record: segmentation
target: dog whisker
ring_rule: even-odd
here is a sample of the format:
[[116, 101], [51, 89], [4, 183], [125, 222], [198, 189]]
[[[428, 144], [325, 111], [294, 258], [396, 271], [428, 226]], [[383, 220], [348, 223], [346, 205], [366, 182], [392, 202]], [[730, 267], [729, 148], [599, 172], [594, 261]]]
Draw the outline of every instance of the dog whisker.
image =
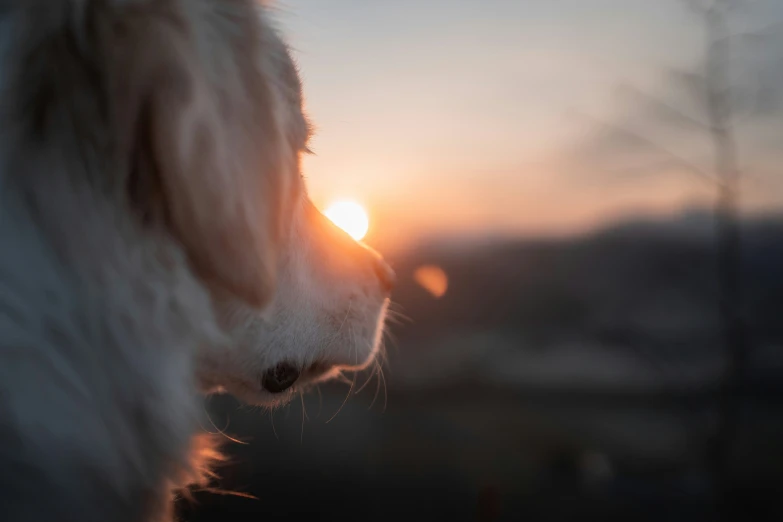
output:
[[204, 492], [217, 495], [228, 496], [232, 496], [254, 500], [258, 500], [258, 498], [249, 493], [237, 492], [225, 490], [218, 488], [198, 488], [191, 491], [195, 493]]
[[230, 419], [231, 418], [227, 417], [226, 422], [226, 426], [222, 429], [218, 428], [211, 417], [206, 407], [206, 404], [203, 405], [203, 410], [207, 419], [215, 430], [215, 433], [205, 428], [203, 425], [201, 426], [204, 431], [213, 435], [219, 435], [232, 442], [243, 445], [247, 445], [248, 443], [229, 436], [225, 431], [228, 427], [230, 423]]
[[375, 377], [378, 367], [377, 361], [373, 367], [373, 369], [370, 373], [369, 377], [366, 380], [361, 386], [354, 394], [357, 395], [363, 391], [366, 387], [372, 380], [374, 376]]
[[353, 382], [341, 372], [340, 372], [336, 374], [334, 378], [340, 382], [350, 385]]
[[352, 307], [353, 303], [353, 299], [352, 298], [349, 302], [345, 315], [338, 329], [334, 335], [335, 339], [339, 338], [339, 336], [350, 314]]
[[316, 385], [316, 389], [318, 393], [319, 401], [319, 407], [317, 415], [316, 413], [316, 418], [319, 418], [321, 414], [323, 405], [323, 396], [320, 387], [320, 385]]
[[301, 404], [302, 412], [301, 422], [300, 435], [300, 445], [304, 444], [303, 443], [304, 424], [306, 416], [306, 413], [304, 399], [303, 395], [300, 391], [299, 395]]
[[378, 357], [384, 364], [388, 364], [388, 355], [387, 344], [391, 344], [395, 350], [399, 350], [399, 344], [396, 338], [388, 329], [384, 329], [383, 335], [381, 341], [381, 346], [378, 353]]
[[228, 427], [231, 420], [227, 419], [226, 426], [222, 430], [217, 427], [208, 415], [208, 419], [217, 432], [213, 433], [208, 430], [204, 430], [209, 433], [215, 435], [219, 435], [232, 442], [243, 445], [247, 445], [248, 443], [235, 438], [228, 435], [225, 431]]
[[347, 402], [347, 401], [350, 396], [354, 386], [355, 381], [353, 381], [341, 405], [338, 410], [334, 413], [330, 419], [326, 421], [327, 424], [331, 422], [341, 411]]
[[381, 379], [380, 375], [381, 375], [379, 363], [376, 362], [376, 367], [378, 368], [376, 383], [376, 390], [373, 399], [368, 408], [368, 410], [372, 408], [377, 400], [379, 393], [381, 385]]
[[[340, 413], [350, 397], [355, 385], [356, 379], [356, 373], [354, 373], [354, 377], [350, 384], [349, 390], [344, 399], [340, 407], [326, 423], [329, 423]], [[349, 327], [348, 333], [350, 341], [352, 345], [355, 344], [354, 339], [354, 334], [353, 329]]]
[[306, 419], [306, 420], [310, 421], [309, 416], [307, 413], [304, 401], [304, 392], [300, 392], [300, 397], [302, 400], [303, 412]]
[[383, 383], [384, 397], [384, 405], [382, 411], [383, 412], [385, 412], [387, 408], [388, 400], [388, 392], [386, 380], [382, 367], [378, 367], [380, 368], [380, 379]]
[[274, 436], [275, 436], [276, 440], [280, 440], [276, 431], [275, 425], [274, 422], [274, 410], [270, 410], [270, 416], [271, 424]]
[[386, 318], [390, 321], [399, 324], [406, 323], [411, 325], [414, 321], [413, 319], [402, 311], [402, 306], [398, 303], [394, 302], [390, 302], [387, 308], [387, 313]]

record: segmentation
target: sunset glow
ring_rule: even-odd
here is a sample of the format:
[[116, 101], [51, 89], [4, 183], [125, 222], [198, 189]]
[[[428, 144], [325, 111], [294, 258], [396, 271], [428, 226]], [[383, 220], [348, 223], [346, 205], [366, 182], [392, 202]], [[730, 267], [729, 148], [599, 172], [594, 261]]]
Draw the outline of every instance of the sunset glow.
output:
[[357, 241], [362, 239], [366, 234], [369, 228], [369, 219], [367, 213], [362, 206], [355, 202], [351, 201], [339, 201], [330, 205], [324, 213], [329, 219], [346, 232]]
[[[359, 0], [322, 1], [290, 0], [291, 12], [281, 13], [284, 30], [292, 37], [295, 56], [306, 78], [307, 114], [319, 131], [313, 134], [311, 148], [319, 153], [301, 157], [310, 197], [324, 208], [335, 200], [353, 197], [372, 211], [372, 230], [366, 239], [386, 255], [441, 237], [479, 237], [485, 234], [519, 237], [584, 234], [620, 220], [676, 217], [682, 209], [712, 206], [712, 184], [681, 170], [684, 165], [706, 171], [712, 169], [706, 136], [686, 137], [697, 129], [666, 129], [674, 115], [651, 114], [649, 95], [687, 115], [679, 124], [703, 115], [703, 104], [669, 72], [673, 70], [702, 71], [703, 43], [697, 18], [682, 15], [682, 2], [654, 2], [639, 0], [608, 0], [597, 7], [582, 0], [555, 2], [512, 2], [505, 0], [478, 2], [374, 2], [372, 10]], [[769, 133], [765, 140], [750, 137], [744, 170], [755, 171], [760, 178], [743, 188], [743, 209], [749, 212], [774, 212], [783, 205], [779, 171], [779, 132], [779, 114], [759, 122], [758, 133]], [[777, 36], [761, 55], [738, 65], [738, 83], [763, 81], [746, 71], [758, 66], [770, 80], [770, 93], [781, 90], [774, 79], [783, 40]], [[781, 20], [781, 0], [747, 1], [747, 27], [761, 27]], [[350, 53], [349, 70], [337, 72], [334, 63]], [[611, 129], [630, 131], [642, 140], [612, 134]], [[402, 39], [396, 31], [402, 24], [411, 29]], [[765, 92], [751, 85], [747, 92]]]

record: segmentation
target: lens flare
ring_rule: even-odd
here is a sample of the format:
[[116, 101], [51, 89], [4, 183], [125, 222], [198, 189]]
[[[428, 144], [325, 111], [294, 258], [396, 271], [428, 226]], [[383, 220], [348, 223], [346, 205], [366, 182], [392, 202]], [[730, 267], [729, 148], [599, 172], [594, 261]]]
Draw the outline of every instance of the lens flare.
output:
[[417, 268], [414, 273], [414, 278], [417, 283], [426, 290], [434, 297], [438, 299], [444, 296], [448, 288], [448, 276], [442, 268], [434, 265], [424, 265]]

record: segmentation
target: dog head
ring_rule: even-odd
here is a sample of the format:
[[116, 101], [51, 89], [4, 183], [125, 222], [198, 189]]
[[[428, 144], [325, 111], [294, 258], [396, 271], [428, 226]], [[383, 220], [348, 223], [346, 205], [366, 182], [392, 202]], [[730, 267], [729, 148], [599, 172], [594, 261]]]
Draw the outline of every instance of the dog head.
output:
[[199, 379], [206, 389], [222, 388], [251, 403], [269, 405], [287, 400], [297, 389], [346, 369], [360, 369], [371, 362], [378, 346], [394, 274], [377, 253], [350, 238], [322, 215], [309, 201], [299, 169], [299, 157], [306, 149], [309, 126], [303, 113], [301, 83], [288, 49], [272, 26], [265, 9], [251, 0], [116, 0], [102, 5], [113, 4], [113, 26], [100, 38], [110, 38], [110, 90], [121, 153], [132, 160], [129, 184], [133, 208], [153, 226], [159, 222], [185, 248], [192, 268], [212, 293], [218, 320], [232, 342], [202, 349], [198, 357]]
[[372, 361], [379, 344], [386, 308], [394, 274], [375, 252], [355, 241], [336, 227], [303, 196], [296, 205], [291, 226], [281, 250], [276, 293], [263, 313], [231, 297], [219, 300], [218, 307], [221, 323], [233, 340], [229, 345], [215, 347], [203, 353], [200, 363], [202, 382], [209, 387], [221, 387], [249, 403], [268, 405], [279, 404], [310, 384], [324, 380], [343, 370], [359, 370]]
[[[308, 198], [299, 169], [299, 155], [305, 151], [309, 127], [303, 114], [301, 82], [297, 70], [288, 50], [262, 13], [255, 20], [265, 46], [256, 47], [259, 78], [271, 86], [272, 102], [279, 112], [279, 142], [285, 142], [283, 150], [288, 156], [276, 174], [289, 178], [279, 186], [293, 185], [289, 193], [278, 196], [289, 200], [276, 207], [277, 244], [265, 247], [267, 252], [275, 251], [274, 285], [260, 283], [259, 289], [276, 288], [271, 296], [263, 296], [264, 310], [227, 292], [214, 292], [219, 322], [231, 338], [231, 343], [204, 351], [199, 363], [201, 382], [208, 388], [223, 388], [249, 403], [271, 405], [283, 403], [299, 390], [343, 371], [362, 369], [373, 360], [379, 345], [389, 294], [394, 282], [394, 273], [375, 251], [354, 240], [317, 210]], [[266, 133], [260, 133], [257, 140], [266, 140]]]

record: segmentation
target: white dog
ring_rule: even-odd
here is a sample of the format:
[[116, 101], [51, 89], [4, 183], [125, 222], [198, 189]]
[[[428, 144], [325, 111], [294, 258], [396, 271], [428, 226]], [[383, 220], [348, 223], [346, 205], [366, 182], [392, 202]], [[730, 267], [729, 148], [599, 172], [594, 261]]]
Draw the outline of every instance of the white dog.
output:
[[253, 404], [274, 406], [308, 385], [338, 372], [367, 366], [377, 349], [393, 274], [379, 256], [335, 228], [308, 202], [299, 171], [299, 155], [306, 150], [308, 126], [302, 111], [300, 82], [295, 66], [262, 7], [251, 0], [0, 0], [0, 252], [0, 519], [9, 522], [53, 520], [87, 522], [166, 520], [171, 490], [200, 477], [202, 463], [216, 455], [202, 442], [199, 392], [222, 388]]

